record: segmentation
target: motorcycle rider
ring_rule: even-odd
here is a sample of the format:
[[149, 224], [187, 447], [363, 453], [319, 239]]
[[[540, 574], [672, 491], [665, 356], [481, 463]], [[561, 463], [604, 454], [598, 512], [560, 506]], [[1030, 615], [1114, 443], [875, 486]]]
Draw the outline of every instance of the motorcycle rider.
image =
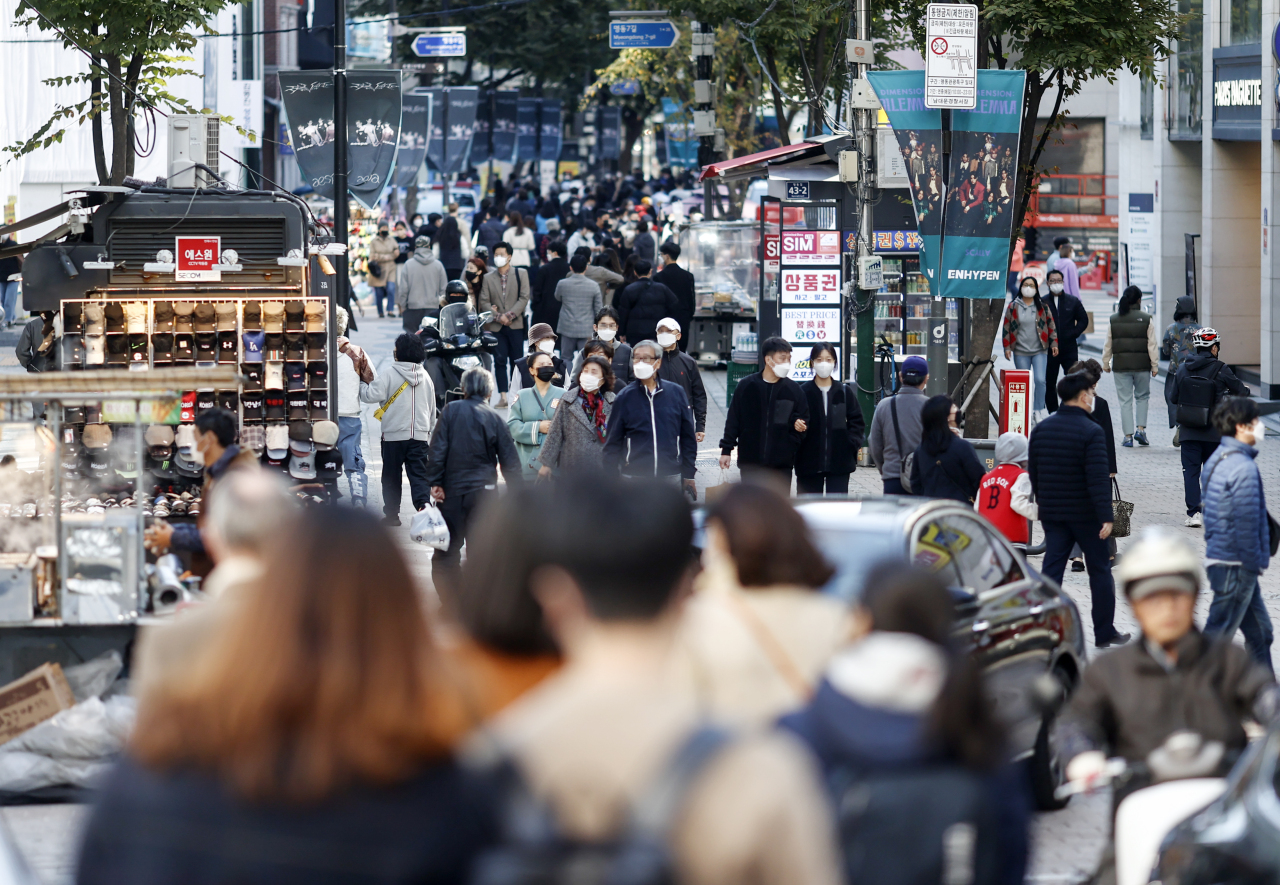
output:
[[[453, 348], [445, 349], [440, 346], [441, 332], [439, 324], [424, 319], [417, 335], [423, 342], [427, 352], [423, 365], [435, 388], [438, 408], [442, 410], [449, 399], [449, 392], [460, 390], [461, 378], [465, 368], [455, 365], [454, 361], [461, 356], [478, 356], [482, 365], [488, 370], [492, 365], [492, 346], [486, 346], [482, 340], [482, 331], [478, 323], [472, 324], [475, 336], [464, 350]], [[441, 302], [441, 311], [450, 306], [461, 304], [466, 306], [468, 314], [474, 314], [469, 301], [469, 289], [461, 279], [447, 282]]]
[[[1155, 763], [1150, 757], [1174, 733], [1191, 731], [1201, 737], [1200, 770], [1182, 776], [1201, 776], [1225, 773], [1248, 742], [1242, 723], [1248, 719], [1269, 723], [1278, 707], [1274, 679], [1242, 649], [1227, 640], [1206, 638], [1192, 620], [1196, 598], [1205, 579], [1200, 557], [1185, 539], [1153, 527], [1125, 552], [1116, 574], [1141, 628], [1141, 640], [1099, 656], [1086, 670], [1060, 724], [1058, 736], [1068, 779], [1092, 788], [1107, 771], [1107, 757], [1120, 756], [1134, 767]], [[1116, 792], [1116, 805], [1128, 793], [1164, 778], [1131, 773], [1130, 780]]]

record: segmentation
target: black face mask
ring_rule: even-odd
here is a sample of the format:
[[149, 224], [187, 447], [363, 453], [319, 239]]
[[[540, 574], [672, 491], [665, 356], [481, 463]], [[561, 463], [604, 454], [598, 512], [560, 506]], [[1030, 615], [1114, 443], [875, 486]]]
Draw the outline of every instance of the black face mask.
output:
[[537, 379], [544, 382], [550, 382], [556, 374], [554, 367], [542, 367], [537, 370]]
[[480, 274], [476, 271], [468, 271], [464, 273], [468, 280], [475, 280]]

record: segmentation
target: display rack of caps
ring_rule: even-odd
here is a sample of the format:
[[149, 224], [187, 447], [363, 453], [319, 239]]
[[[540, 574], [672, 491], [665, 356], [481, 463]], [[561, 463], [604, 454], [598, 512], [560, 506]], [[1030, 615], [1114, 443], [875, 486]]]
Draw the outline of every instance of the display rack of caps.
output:
[[323, 420], [308, 426], [305, 422], [271, 423], [261, 426], [244, 426], [241, 435], [241, 445], [259, 453], [261, 462], [265, 467], [282, 470], [294, 480], [312, 487], [299, 489], [303, 495], [321, 500], [333, 500], [340, 496], [336, 484], [343, 471], [342, 457], [337, 445], [339, 430], [335, 421]]
[[100, 421], [100, 411], [95, 407], [83, 407], [74, 410], [80, 417], [88, 419], [83, 428], [69, 424], [63, 426], [60, 453], [60, 466], [64, 490], [61, 502], [62, 512], [81, 512], [98, 513], [107, 508], [133, 506], [136, 484], [140, 471], [150, 466], [139, 461], [138, 429], [132, 424], [113, 426]]

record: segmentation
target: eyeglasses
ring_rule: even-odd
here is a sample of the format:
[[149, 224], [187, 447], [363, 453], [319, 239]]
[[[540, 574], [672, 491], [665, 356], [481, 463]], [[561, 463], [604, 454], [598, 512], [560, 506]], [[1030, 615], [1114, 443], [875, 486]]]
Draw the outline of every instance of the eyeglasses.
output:
[[653, 364], [659, 361], [657, 357], [643, 357], [635, 356], [633, 361], [649, 364]]

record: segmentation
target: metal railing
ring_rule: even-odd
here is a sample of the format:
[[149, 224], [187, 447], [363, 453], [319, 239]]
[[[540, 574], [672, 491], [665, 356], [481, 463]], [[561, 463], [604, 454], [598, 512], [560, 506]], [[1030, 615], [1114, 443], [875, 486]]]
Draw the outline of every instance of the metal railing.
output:
[[[1055, 174], [1041, 176], [1036, 192], [1031, 195], [1025, 224], [1035, 226], [1040, 215], [1109, 215], [1118, 214], [1119, 194], [1112, 191], [1119, 176], [1098, 174]], [[1116, 201], [1108, 212], [1108, 201]]]

